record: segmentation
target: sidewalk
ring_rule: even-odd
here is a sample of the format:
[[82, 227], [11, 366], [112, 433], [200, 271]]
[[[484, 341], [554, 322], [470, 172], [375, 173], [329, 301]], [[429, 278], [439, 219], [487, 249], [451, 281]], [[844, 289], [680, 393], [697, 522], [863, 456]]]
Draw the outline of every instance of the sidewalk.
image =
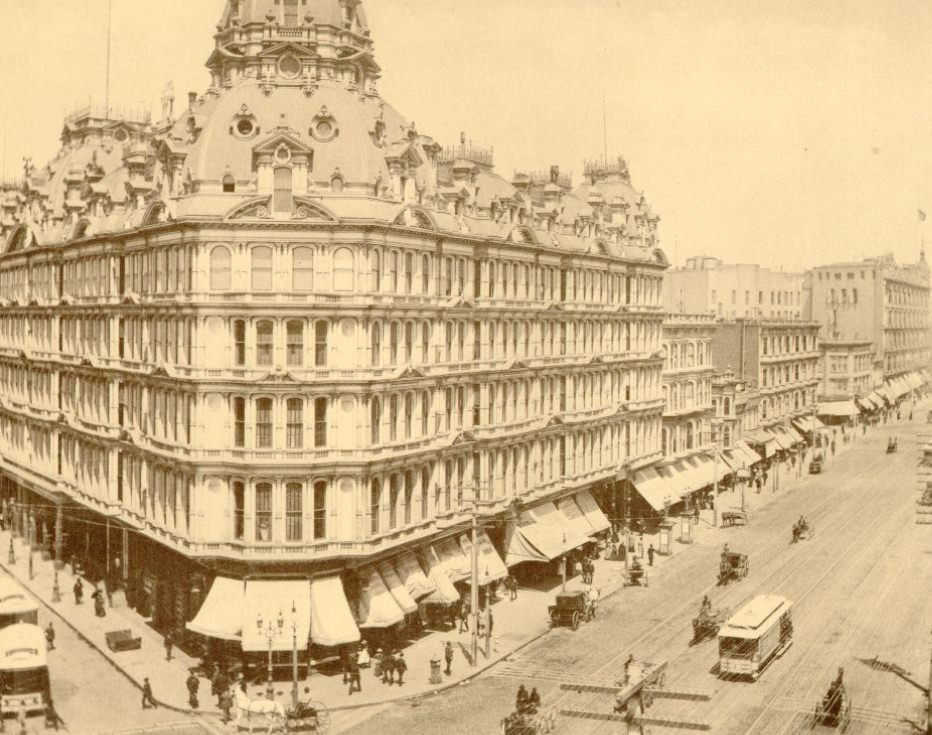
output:
[[[549, 587], [519, 589], [517, 600], [499, 599], [492, 607], [494, 622], [489, 657], [485, 656], [485, 638], [480, 638], [477, 666], [469, 665], [470, 633], [458, 633], [457, 629], [431, 632], [404, 648], [408, 669], [404, 686], [382, 684], [369, 668], [362, 671], [362, 691], [349, 695], [341, 674], [329, 675], [318, 673], [299, 683], [300, 698], [321, 701], [331, 710], [348, 709], [433, 694], [464, 682], [544, 635], [550, 628], [547, 609], [560, 589], [560, 578], [551, 578]], [[185, 679], [198, 662], [176, 649], [171, 661], [166, 661], [162, 637], [119, 598], [104, 618], [96, 617], [90, 596], [94, 587], [85, 580], [85, 603], [76, 607], [72, 591], [75, 578], [67, 567], [59, 572], [60, 602], [52, 603], [53, 564], [34, 554], [33, 579], [29, 580], [27, 546], [20, 540], [15, 540], [16, 565], [1, 564], [55, 614], [141, 689], [143, 678], [148, 676], [158, 703], [177, 711], [207, 716], [213, 729], [218, 729], [220, 714], [206, 678], [201, 680], [200, 695], [201, 709], [193, 712], [188, 707]], [[692, 528], [693, 543], [679, 543], [679, 526], [674, 527], [671, 556], [655, 554], [653, 568], [643, 561], [651, 584], [662, 583], [664, 574], [654, 572], [669, 559], [695, 546], [716, 546], [727, 541], [727, 531], [714, 527], [712, 510], [705, 510]], [[780, 471], [779, 489], [772, 491], [773, 479], [759, 495], [753, 488], [745, 490], [745, 506], [753, 523], [754, 513], [782, 492], [806, 480], [807, 466], [801, 470]], [[623, 586], [624, 561], [595, 560], [594, 585], [600, 588], [602, 598], [619, 592]], [[105, 632], [129, 628], [142, 640], [142, 649], [115, 653], [106, 646]], [[429, 683], [431, 658], [443, 659], [443, 645], [452, 640], [456, 652], [450, 676], [442, 675], [442, 684]], [[741, 491], [721, 492], [717, 501], [718, 513], [741, 506]], [[835, 455], [827, 452], [827, 467], [839, 453], [856, 446], [862, 435], [859, 428], [848, 443], [838, 440]], [[275, 681], [276, 699], [290, 707], [291, 681]], [[0, 561], [6, 562], [10, 541], [10, 532], [0, 532]], [[643, 534], [643, 550], [659, 547], [657, 534]], [[249, 698], [265, 698], [265, 684], [250, 685]], [[567, 590], [583, 589], [580, 576], [567, 579]]]

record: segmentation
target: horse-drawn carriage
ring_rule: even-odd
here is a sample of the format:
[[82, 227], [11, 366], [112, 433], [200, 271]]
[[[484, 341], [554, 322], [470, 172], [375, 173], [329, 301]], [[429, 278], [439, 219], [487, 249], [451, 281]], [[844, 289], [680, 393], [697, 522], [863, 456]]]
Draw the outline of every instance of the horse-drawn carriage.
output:
[[318, 701], [310, 701], [300, 702], [296, 708], [286, 709], [279, 701], [266, 699], [250, 700], [240, 687], [235, 687], [235, 700], [236, 718], [234, 724], [237, 731], [253, 732], [258, 730], [273, 733], [303, 732], [308, 733], [326, 733], [330, 726], [330, 713], [324, 704]]
[[840, 668], [837, 677], [831, 684], [825, 696], [816, 704], [810, 727], [811, 729], [820, 726], [825, 726], [840, 729], [843, 733], [850, 723], [851, 713], [851, 702], [843, 683], [843, 669]]
[[577, 629], [580, 621], [587, 618], [589, 603], [585, 591], [558, 593], [555, 604], [548, 607], [552, 627], [563, 625], [570, 626], [573, 630]]
[[801, 517], [793, 526], [791, 543], [792, 543], [809, 538], [814, 535], [814, 528], [805, 518]]
[[722, 512], [721, 516], [722, 526], [746, 525], [748, 520], [748, 515], [746, 511], [737, 509], [732, 509]]
[[648, 587], [648, 576], [647, 571], [636, 557], [632, 561], [631, 567], [623, 571], [623, 586], [638, 586], [642, 585]]
[[697, 643], [707, 637], [713, 637], [717, 635], [719, 630], [729, 616], [729, 609], [712, 609], [711, 604], [707, 597], [704, 597], [698, 616], [692, 619], [693, 633], [693, 639], [689, 645]]
[[738, 581], [742, 578], [747, 576], [749, 569], [749, 561], [747, 555], [729, 550], [726, 543], [721, 555], [718, 582], [719, 585], [727, 584], [731, 579]]

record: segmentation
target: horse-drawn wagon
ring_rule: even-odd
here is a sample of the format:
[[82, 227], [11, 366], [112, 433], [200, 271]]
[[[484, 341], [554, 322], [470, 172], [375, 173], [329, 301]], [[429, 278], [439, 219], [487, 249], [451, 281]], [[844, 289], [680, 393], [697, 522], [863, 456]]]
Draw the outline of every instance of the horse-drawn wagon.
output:
[[632, 561], [631, 567], [623, 571], [623, 586], [638, 586], [642, 585], [648, 587], [648, 576], [647, 571], [636, 557]]
[[747, 555], [729, 550], [726, 544], [720, 557], [720, 566], [718, 580], [719, 585], [727, 584], [732, 579], [738, 581], [742, 578], [747, 576], [749, 569], [749, 561]]
[[236, 716], [234, 724], [237, 731], [253, 732], [264, 731], [268, 733], [283, 732], [326, 733], [330, 726], [330, 714], [324, 703], [310, 700], [298, 703], [297, 707], [286, 709], [279, 700], [261, 699], [252, 700], [237, 686], [234, 691]]
[[814, 534], [814, 527], [805, 518], [801, 517], [794, 525], [792, 531], [792, 543], [809, 538]]
[[713, 609], [707, 597], [705, 597], [700, 607], [699, 614], [692, 620], [693, 632], [693, 638], [690, 645], [697, 643], [708, 637], [712, 637], [716, 636], [719, 630], [729, 616], [730, 612], [727, 608], [717, 609]]
[[575, 592], [566, 592], [557, 594], [555, 604], [548, 607], [552, 626], [565, 625], [577, 630], [580, 621], [587, 617], [588, 600], [585, 591], [577, 591]]
[[833, 681], [824, 697], [816, 704], [810, 727], [810, 729], [821, 726], [837, 728], [844, 732], [850, 723], [851, 713], [851, 703], [843, 682], [843, 669], [839, 668], [837, 678]]

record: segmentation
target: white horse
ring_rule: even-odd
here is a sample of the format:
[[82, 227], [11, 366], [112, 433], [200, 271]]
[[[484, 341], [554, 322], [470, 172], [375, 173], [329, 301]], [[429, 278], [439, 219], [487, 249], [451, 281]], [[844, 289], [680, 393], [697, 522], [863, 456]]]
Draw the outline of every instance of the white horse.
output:
[[[283, 728], [286, 717], [284, 706], [279, 701], [266, 699], [250, 700], [240, 687], [234, 687], [235, 703], [237, 714], [235, 725], [238, 730], [245, 729], [252, 733], [253, 729], [251, 722], [253, 717], [265, 717], [267, 724], [267, 733]], [[246, 721], [245, 726], [241, 724], [244, 717]]]

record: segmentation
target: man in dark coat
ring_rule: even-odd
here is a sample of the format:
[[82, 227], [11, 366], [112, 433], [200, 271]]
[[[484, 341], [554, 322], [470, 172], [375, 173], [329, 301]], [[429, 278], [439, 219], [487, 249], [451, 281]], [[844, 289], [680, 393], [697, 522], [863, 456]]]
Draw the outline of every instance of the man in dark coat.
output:
[[403, 678], [407, 668], [407, 664], [403, 652], [400, 651], [395, 660], [394, 669], [398, 675], [398, 680], [397, 682], [399, 686], [403, 686]]
[[445, 672], [448, 676], [452, 674], [452, 665], [454, 653], [454, 650], [451, 642], [447, 640], [444, 651], [444, 655], [446, 666]]
[[75, 582], [73, 587], [73, 591], [75, 599], [75, 604], [78, 605], [82, 604], [83, 598], [83, 586], [82, 582], [79, 577]]
[[186, 685], [189, 695], [189, 704], [192, 709], [198, 709], [199, 705], [198, 697], [199, 685], [199, 680], [195, 674], [192, 671], [186, 681]]
[[655, 552], [654, 548], [652, 544], [650, 544], [647, 553], [650, 567], [652, 566]]
[[142, 695], [142, 708], [145, 709], [152, 707], [154, 709], [157, 705], [153, 697], [153, 693], [151, 685], [148, 678], [145, 678], [144, 681]]
[[166, 655], [166, 661], [170, 661], [172, 657], [173, 638], [170, 630], [165, 635], [163, 640], [163, 644], [165, 649]]

